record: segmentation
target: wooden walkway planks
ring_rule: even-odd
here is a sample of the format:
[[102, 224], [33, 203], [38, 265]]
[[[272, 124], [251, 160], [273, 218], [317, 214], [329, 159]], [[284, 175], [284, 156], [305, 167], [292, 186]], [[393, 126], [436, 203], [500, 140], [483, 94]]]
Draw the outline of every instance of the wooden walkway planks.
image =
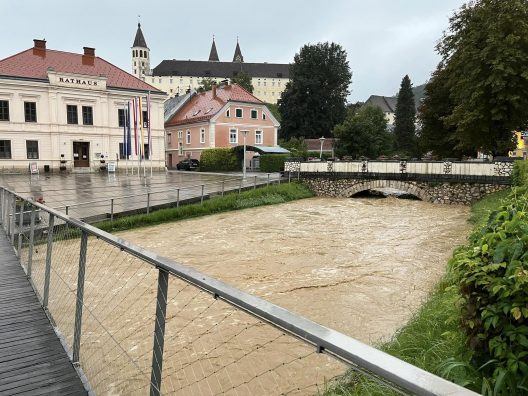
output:
[[52, 327], [31, 286], [3, 230], [0, 229], [0, 395], [86, 395], [87, 393], [77, 373]]

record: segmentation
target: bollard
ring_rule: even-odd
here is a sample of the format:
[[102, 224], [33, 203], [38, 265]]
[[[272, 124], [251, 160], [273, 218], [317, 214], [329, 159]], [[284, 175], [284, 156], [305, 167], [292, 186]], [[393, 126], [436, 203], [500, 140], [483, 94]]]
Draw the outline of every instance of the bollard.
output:
[[243, 180], [241, 177], [238, 191], [239, 195], [241, 193]]
[[254, 184], [253, 189], [256, 189], [257, 181], [257, 176], [254, 176]]
[[270, 173], [268, 173], [267, 176], [267, 185], [269, 188], [270, 180]]
[[288, 172], [288, 182], [290, 185], [291, 181], [291, 174], [292, 173]]
[[201, 190], [201, 205], [203, 205], [204, 197], [204, 186], [202, 183]]
[[65, 214], [68, 215], [69, 215], [69, 206], [66, 206], [65, 209]]
[[225, 183], [223, 180], [222, 182], [222, 196], [224, 196], [225, 187]]
[[177, 198], [176, 207], [179, 208], [180, 194], [180, 190], [178, 187], [177, 192]]
[[114, 219], [114, 200], [112, 197], [111, 202], [111, 211], [110, 215], [111, 221], [112, 223]]

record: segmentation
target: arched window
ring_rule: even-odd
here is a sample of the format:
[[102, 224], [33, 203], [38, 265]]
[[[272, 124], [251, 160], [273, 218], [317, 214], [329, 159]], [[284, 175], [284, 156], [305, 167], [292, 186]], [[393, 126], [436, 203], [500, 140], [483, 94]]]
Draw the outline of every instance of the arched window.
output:
[[138, 51], [140, 52], [140, 55], [138, 56], [143, 57], [143, 50]]

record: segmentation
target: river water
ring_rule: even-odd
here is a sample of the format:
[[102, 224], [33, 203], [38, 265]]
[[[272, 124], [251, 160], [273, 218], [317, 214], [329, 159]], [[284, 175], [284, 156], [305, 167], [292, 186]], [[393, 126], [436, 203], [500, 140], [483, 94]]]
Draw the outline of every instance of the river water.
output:
[[470, 229], [466, 221], [469, 209], [464, 206], [436, 205], [420, 201], [404, 200], [389, 197], [385, 199], [344, 199], [319, 197], [278, 205], [248, 209], [124, 232], [119, 235], [159, 254], [169, 257], [248, 292], [252, 293], [317, 322], [367, 343], [374, 344], [388, 338], [412, 316], [445, 271], [447, 261], [456, 246], [464, 243]]

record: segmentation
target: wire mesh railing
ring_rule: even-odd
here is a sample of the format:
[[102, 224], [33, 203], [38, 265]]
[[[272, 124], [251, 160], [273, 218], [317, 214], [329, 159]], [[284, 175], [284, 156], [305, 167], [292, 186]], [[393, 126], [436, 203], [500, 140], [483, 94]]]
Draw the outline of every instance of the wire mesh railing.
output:
[[219, 181], [169, 188], [162, 186], [151, 186], [149, 191], [115, 196], [110, 198], [104, 198], [53, 207], [61, 212], [89, 223], [93, 223], [103, 220], [112, 220], [119, 216], [140, 213], [149, 213], [157, 209], [168, 207], [177, 207], [184, 204], [198, 202], [202, 202], [212, 196], [225, 194], [234, 192], [239, 193], [244, 190], [281, 183], [281, 175], [266, 174], [250, 176], [244, 179], [240, 177], [227, 179]]
[[386, 385], [387, 392], [412, 393], [427, 395], [474, 394], [469, 391], [353, 339], [250, 294], [246, 293], [169, 259], [165, 258], [41, 204], [27, 200], [12, 191], [0, 187], [0, 210], [2, 226], [16, 251], [23, 267], [73, 363], [79, 366], [86, 377], [89, 390], [96, 394], [149, 395], [187, 395], [191, 394], [222, 395], [322, 394], [331, 390], [335, 379], [350, 369], [366, 373]]

